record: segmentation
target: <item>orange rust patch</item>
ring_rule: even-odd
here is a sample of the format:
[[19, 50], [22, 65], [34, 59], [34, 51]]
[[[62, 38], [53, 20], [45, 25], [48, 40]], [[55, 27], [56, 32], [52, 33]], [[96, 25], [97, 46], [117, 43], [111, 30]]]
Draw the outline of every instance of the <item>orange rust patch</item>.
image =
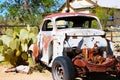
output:
[[51, 42], [52, 38], [51, 36], [45, 36], [43, 39], [43, 47], [45, 51], [46, 51], [50, 42]]
[[37, 58], [38, 54], [38, 45], [36, 44], [34, 44], [33, 49], [33, 54], [34, 58]]

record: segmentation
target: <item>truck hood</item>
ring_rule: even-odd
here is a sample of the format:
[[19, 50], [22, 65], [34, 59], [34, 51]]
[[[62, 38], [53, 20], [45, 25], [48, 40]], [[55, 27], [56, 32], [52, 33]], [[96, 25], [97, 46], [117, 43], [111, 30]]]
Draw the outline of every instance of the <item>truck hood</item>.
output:
[[62, 29], [58, 30], [58, 32], [56, 33], [60, 34], [64, 34], [62, 35], [66, 34], [70, 36], [74, 36], [72, 35], [77, 36], [96, 36], [105, 35], [105, 32], [101, 30], [95, 29], [83, 29], [73, 28], [70, 28], [66, 29]]
[[[67, 29], [59, 30], [56, 35], [58, 34], [62, 36], [60, 38], [61, 40], [63, 35], [64, 36], [65, 35], [66, 37], [66, 35], [69, 36], [70, 36], [67, 40], [67, 42], [70, 44], [68, 45], [67, 43], [63, 46], [68, 47], [70, 46], [71, 47], [77, 47], [83, 49], [86, 47], [89, 48], [93, 48], [96, 42], [97, 44], [97, 46], [100, 47], [106, 47], [107, 45], [106, 39], [101, 37], [102, 36], [106, 35], [105, 34], [105, 32], [101, 30], [95, 29], [80, 29], [74, 28], [76, 29], [71, 28], [73, 29]], [[79, 37], [76, 37], [77, 36]]]

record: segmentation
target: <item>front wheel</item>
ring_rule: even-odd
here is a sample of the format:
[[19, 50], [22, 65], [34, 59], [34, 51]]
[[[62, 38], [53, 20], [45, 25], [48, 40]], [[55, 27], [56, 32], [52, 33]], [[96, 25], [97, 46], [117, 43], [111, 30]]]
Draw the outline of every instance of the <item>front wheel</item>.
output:
[[116, 77], [118, 79], [116, 80], [120, 80], [120, 72], [119, 72]]
[[57, 57], [54, 61], [52, 67], [52, 75], [54, 80], [74, 80], [75, 76], [75, 70], [71, 60], [70, 59], [70, 58], [63, 56], [59, 57]]

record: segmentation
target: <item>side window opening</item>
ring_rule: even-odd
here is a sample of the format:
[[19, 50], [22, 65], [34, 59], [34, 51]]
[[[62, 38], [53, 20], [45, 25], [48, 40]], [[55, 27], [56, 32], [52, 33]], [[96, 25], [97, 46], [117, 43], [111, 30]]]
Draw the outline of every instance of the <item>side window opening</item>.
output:
[[50, 20], [46, 20], [43, 25], [42, 31], [43, 30], [44, 31], [52, 31], [53, 29], [52, 21]]

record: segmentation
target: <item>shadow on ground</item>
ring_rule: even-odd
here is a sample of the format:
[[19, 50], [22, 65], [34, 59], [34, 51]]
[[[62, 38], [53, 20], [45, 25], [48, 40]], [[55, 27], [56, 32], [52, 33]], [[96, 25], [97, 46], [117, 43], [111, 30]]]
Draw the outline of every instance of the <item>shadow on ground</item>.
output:
[[80, 79], [75, 79], [78, 80], [120, 80], [118, 79], [117, 79], [115, 75], [111, 75], [104, 73], [91, 73], [86, 77], [84, 77]]

